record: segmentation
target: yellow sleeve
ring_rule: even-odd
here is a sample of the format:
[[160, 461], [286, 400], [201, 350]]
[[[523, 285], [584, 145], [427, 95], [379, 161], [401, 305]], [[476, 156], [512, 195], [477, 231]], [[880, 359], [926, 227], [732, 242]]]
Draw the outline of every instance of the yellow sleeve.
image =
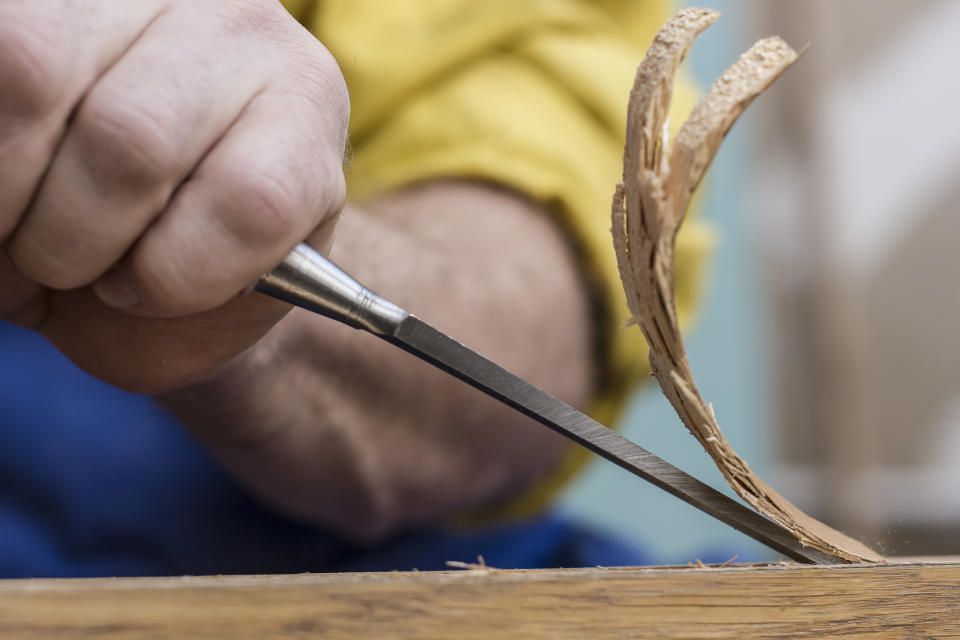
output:
[[[351, 92], [351, 138], [354, 165], [347, 179], [350, 198], [361, 199], [418, 181], [441, 177], [466, 177], [502, 183], [548, 205], [573, 237], [583, 268], [598, 298], [602, 327], [602, 381], [589, 413], [604, 424], [614, 424], [630, 391], [648, 371], [645, 343], [637, 327], [623, 328], [628, 316], [609, 231], [612, 190], [620, 175], [627, 100], [635, 71], [658, 27], [670, 16], [668, 2], [632, 0], [537, 0], [408, 0], [396, 3], [379, 0], [289, 0], [288, 6], [337, 58]], [[693, 218], [682, 227], [677, 246], [677, 300], [682, 321], [692, 313], [710, 236], [704, 225]], [[556, 475], [501, 511], [499, 515], [524, 513], [540, 507], [586, 458], [577, 452]], [[688, 114], [696, 95], [689, 83], [680, 82], [675, 92], [671, 121], [678, 125]]]

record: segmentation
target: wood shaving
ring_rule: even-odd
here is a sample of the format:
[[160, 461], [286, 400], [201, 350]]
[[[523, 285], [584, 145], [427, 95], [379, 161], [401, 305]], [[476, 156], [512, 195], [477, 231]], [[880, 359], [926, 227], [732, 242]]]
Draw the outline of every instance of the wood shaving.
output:
[[882, 561], [880, 554], [805, 514], [761, 480], [735, 452], [720, 430], [711, 405], [704, 401], [695, 382], [680, 333], [674, 298], [674, 241], [694, 191], [702, 179], [727, 132], [747, 106], [797, 60], [797, 53], [778, 36], [760, 40], [723, 73], [681, 126], [671, 147], [665, 130], [675, 74], [696, 37], [720, 15], [709, 9], [692, 8], [683, 10], [661, 28], [638, 70], [629, 101], [623, 179], [616, 186], [612, 207], [612, 235], [633, 324], [639, 325], [648, 344], [652, 373], [684, 424], [710, 455], [734, 491], [753, 508], [789, 529], [801, 543], [848, 562]]

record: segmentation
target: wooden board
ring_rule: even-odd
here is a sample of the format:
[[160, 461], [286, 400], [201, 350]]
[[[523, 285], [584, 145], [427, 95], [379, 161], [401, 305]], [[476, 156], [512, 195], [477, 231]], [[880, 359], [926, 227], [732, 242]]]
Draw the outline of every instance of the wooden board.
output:
[[960, 564], [910, 564], [906, 565], [814, 567], [794, 565], [735, 566], [720, 568], [644, 568], [512, 571], [469, 570], [429, 573], [308, 574], [292, 576], [0, 581], [0, 638], [311, 638], [645, 638], [935, 638], [960, 637]]

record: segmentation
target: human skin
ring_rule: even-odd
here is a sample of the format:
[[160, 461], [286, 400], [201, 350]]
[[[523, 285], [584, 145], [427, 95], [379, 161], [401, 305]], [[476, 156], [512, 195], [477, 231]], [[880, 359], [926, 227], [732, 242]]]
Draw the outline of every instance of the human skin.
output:
[[[0, 155], [0, 317], [40, 332], [83, 369], [124, 390], [155, 394], [230, 471], [270, 505], [296, 518], [369, 542], [406, 526], [431, 522], [509, 497], [555, 465], [567, 445], [552, 433], [374, 338], [258, 294], [239, 294], [303, 239], [328, 252], [346, 196], [341, 166], [349, 107], [342, 77], [331, 55], [272, 0], [197, 3], [191, 0], [9, 1], [0, 5]], [[541, 208], [519, 196], [488, 185], [433, 182], [350, 208], [338, 231], [334, 259], [377, 291], [577, 406], [585, 403], [594, 379], [590, 308], [569, 247]]]

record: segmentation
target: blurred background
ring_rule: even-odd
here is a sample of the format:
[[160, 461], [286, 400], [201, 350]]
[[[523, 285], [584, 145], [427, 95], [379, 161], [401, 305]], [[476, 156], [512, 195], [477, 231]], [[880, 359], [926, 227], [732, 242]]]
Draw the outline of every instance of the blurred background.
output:
[[[891, 555], [960, 554], [960, 339], [951, 332], [960, 316], [960, 297], [954, 282], [960, 275], [960, 55], [960, 3], [951, 0], [739, 1], [706, 3], [724, 14], [695, 44], [686, 67], [704, 89], [756, 39], [778, 33], [797, 49], [812, 44], [805, 56], [748, 109], [730, 133], [709, 173], [702, 213], [716, 228], [719, 240], [700, 322], [686, 337], [690, 357], [700, 388], [734, 447], [759, 475], [811, 514]], [[564, 497], [565, 510], [645, 548], [657, 563], [773, 559], [772, 552], [609, 464], [596, 463]], [[723, 479], [652, 384], [636, 396], [622, 429], [628, 437], [718, 488], [727, 489]]]

